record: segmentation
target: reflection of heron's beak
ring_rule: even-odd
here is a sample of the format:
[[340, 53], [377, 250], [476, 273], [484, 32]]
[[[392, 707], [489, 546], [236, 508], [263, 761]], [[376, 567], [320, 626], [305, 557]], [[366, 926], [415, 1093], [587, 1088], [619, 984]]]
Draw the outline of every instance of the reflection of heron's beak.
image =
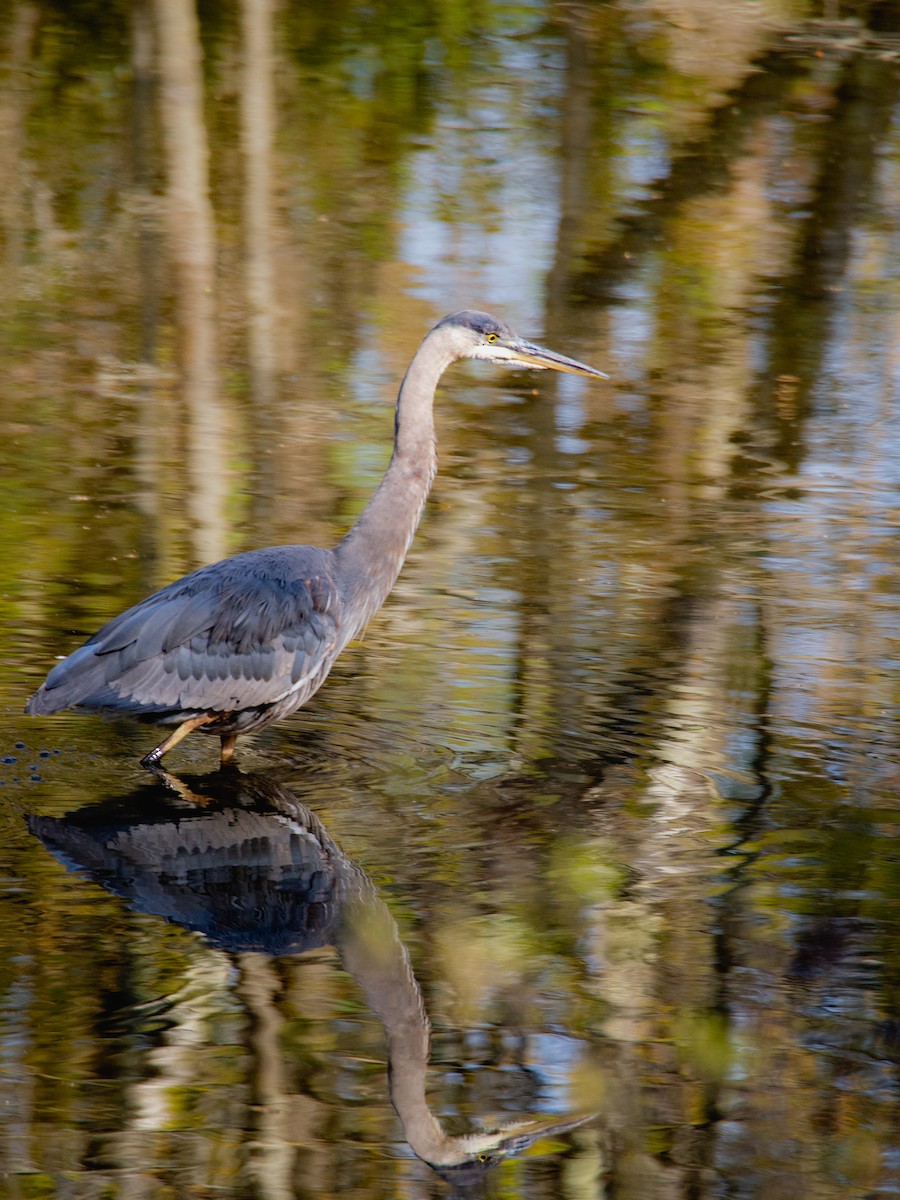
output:
[[548, 369], [590, 377], [608, 379], [608, 375], [603, 372], [585, 364], [524, 340], [506, 342], [506, 348], [513, 354], [512, 363], [519, 362], [534, 369]]
[[498, 1163], [512, 1156], [522, 1154], [543, 1141], [552, 1139], [594, 1120], [599, 1114], [591, 1111], [562, 1118], [530, 1120], [509, 1123], [501, 1128], [485, 1132], [451, 1136], [442, 1134], [437, 1145], [426, 1148], [417, 1146], [406, 1130], [412, 1148], [444, 1178], [458, 1183], [464, 1180], [474, 1181]]
[[483, 1140], [482, 1152], [489, 1149], [504, 1156], [519, 1154], [542, 1140], [555, 1137], [579, 1127], [596, 1118], [598, 1114], [593, 1112], [548, 1120], [513, 1122], [491, 1133], [481, 1135], [469, 1135], [476, 1144], [480, 1136]]

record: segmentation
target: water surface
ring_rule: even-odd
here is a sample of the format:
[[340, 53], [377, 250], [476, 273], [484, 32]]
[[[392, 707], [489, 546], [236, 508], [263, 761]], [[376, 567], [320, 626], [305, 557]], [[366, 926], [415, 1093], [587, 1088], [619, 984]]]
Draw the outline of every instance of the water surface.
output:
[[[0, 17], [0, 240], [0, 827], [0, 1170], [8, 1196], [360, 1196], [878, 1197], [899, 1191], [898, 665], [898, 22], [895, 8], [670, 5], [316, 6], [205, 7], [195, 36], [180, 4], [14, 3]], [[498, 313], [525, 335], [609, 371], [611, 383], [454, 367], [437, 396], [440, 476], [391, 600], [307, 708], [241, 745], [238, 772], [216, 771], [216, 740], [194, 736], [170, 755], [166, 780], [138, 768], [155, 731], [76, 714], [35, 721], [20, 711], [48, 668], [115, 613], [195, 565], [253, 545], [336, 541], [357, 515], [387, 464], [395, 388], [423, 333], [445, 313], [466, 305]], [[504, 1127], [491, 1150], [459, 1138]]]

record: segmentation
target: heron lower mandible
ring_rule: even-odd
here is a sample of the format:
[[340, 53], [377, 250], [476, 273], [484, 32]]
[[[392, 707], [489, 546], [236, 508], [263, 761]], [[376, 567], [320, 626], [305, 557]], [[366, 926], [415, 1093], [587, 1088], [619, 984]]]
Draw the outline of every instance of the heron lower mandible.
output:
[[199, 569], [170, 584], [119, 615], [53, 669], [25, 707], [30, 714], [43, 715], [74, 707], [176, 728], [140, 761], [150, 768], [194, 729], [220, 736], [222, 763], [231, 760], [237, 736], [285, 717], [309, 699], [323, 683], [340, 652], [383, 604], [404, 562], [437, 468], [432, 402], [440, 376], [451, 363], [466, 358], [602, 378], [603, 372], [518, 338], [506, 324], [482, 312], [462, 311], [443, 318], [424, 338], [403, 379], [396, 404], [394, 450], [387, 472], [357, 522], [333, 550], [297, 544], [248, 551]]

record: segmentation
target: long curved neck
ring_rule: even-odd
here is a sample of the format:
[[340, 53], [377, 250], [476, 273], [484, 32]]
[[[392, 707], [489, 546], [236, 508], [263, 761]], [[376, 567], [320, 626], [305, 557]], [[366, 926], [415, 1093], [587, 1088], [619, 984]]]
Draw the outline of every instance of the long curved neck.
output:
[[419, 522], [437, 467], [433, 414], [433, 398], [440, 376], [455, 358], [442, 339], [433, 337], [433, 333], [426, 337], [413, 359], [400, 388], [396, 405], [394, 451], [386, 474], [356, 523], [335, 549], [335, 554], [348, 598], [358, 619], [356, 629], [361, 628], [380, 607], [396, 580]]

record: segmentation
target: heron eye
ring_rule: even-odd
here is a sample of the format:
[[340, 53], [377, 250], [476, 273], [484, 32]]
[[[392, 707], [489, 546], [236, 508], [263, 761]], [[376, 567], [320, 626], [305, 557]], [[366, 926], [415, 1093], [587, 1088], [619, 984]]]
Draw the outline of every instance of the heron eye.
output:
[[489, 343], [495, 343], [498, 339], [498, 335], [495, 333], [488, 333], [486, 336], [486, 341]]

